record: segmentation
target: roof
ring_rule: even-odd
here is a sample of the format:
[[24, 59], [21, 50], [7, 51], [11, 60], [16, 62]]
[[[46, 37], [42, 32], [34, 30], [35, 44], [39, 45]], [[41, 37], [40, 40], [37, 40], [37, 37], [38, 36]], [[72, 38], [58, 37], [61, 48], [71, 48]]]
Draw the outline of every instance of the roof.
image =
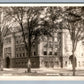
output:
[[[12, 24], [9, 26], [9, 29], [6, 25], [3, 29], [2, 32], [2, 36], [4, 37], [13, 33], [16, 33], [21, 32], [21, 28], [19, 24], [16, 22]], [[23, 26], [24, 26], [24, 29], [28, 28], [27, 27], [27, 24], [25, 22]], [[27, 30], [25, 30], [25, 31], [26, 31]]]

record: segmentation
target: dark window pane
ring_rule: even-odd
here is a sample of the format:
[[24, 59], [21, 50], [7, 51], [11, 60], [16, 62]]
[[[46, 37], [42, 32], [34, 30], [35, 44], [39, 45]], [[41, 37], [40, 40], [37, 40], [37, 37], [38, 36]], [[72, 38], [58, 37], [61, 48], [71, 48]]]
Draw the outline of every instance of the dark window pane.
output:
[[47, 51], [44, 51], [44, 55], [47, 55]]
[[52, 52], [49, 52], [49, 55], [52, 55]]
[[57, 55], [57, 52], [56, 52], [53, 54]]
[[34, 52], [34, 55], [36, 55], [36, 52]]

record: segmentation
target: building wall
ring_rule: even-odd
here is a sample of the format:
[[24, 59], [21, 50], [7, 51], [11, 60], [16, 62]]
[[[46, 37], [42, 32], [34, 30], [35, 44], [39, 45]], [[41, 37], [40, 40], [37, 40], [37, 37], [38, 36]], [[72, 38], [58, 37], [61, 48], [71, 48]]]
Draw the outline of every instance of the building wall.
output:
[[[4, 64], [5, 68], [7, 64], [6, 62], [6, 58], [9, 57], [10, 59], [10, 67], [16, 67], [20, 68], [18, 67], [24, 67], [22, 68], [26, 67], [27, 61], [28, 60], [27, 57], [27, 50], [26, 52], [25, 48], [21, 34], [21, 32], [13, 34], [10, 34], [5, 37], [4, 38], [3, 54], [4, 62], [5, 62]], [[56, 38], [54, 38], [55, 42], [52, 41], [52, 38], [49, 38], [48, 45], [47, 44], [47, 40], [45, 41], [40, 41], [37, 46], [38, 46], [38, 55], [36, 55], [36, 48], [33, 48], [32, 50], [32, 54], [31, 59], [32, 67], [52, 67], [56, 66], [56, 68], [59, 64], [59, 60], [58, 57], [57, 48], [55, 48], [59, 45], [57, 45], [57, 41]], [[52, 48], [54, 48], [54, 52], [53, 54]]]
[[39, 55], [41, 58], [40, 62], [41, 61], [40, 63], [42, 68], [43, 67], [52, 68], [56, 67], [60, 67], [60, 63], [61, 65], [60, 60], [60, 53], [58, 49], [59, 49], [59, 45], [58, 38], [57, 34], [54, 34], [54, 39], [50, 37], [47, 37], [47, 40], [46, 40], [42, 42], [41, 40], [39, 47], [41, 54]]
[[[10, 34], [5, 37], [4, 36], [3, 42], [4, 40], [3, 51], [3, 55], [4, 63], [4, 67], [7, 67], [7, 63], [8, 65], [6, 58], [8, 57], [10, 60], [9, 67], [7, 68], [12, 68], [10, 67], [17, 68], [23, 68], [27, 67], [27, 60], [28, 62], [27, 52], [25, 48], [25, 46], [23, 42], [22, 35], [21, 37], [21, 32], [13, 34]], [[39, 61], [39, 57], [34, 55], [31, 56], [31, 60], [32, 66], [30, 67], [34, 68], [34, 67], [38, 68], [40, 66], [39, 63], [40, 65]]]
[[3, 47], [1, 35], [1, 30], [0, 33], [0, 68], [3, 62], [3, 60], [2, 57], [3, 59], [2, 53], [3, 55]]
[[[72, 42], [70, 38], [69, 31], [65, 29], [63, 31], [63, 52], [62, 50], [63, 54], [63, 66], [66, 67], [70, 67], [68, 68], [72, 67], [71, 62], [69, 58], [72, 54]], [[84, 45], [82, 44], [82, 40], [77, 43], [77, 47], [75, 52], [76, 62], [77, 67], [75, 68], [81, 68], [79, 67], [83, 68], [84, 66], [84, 53], [83, 55], [84, 51]]]
[[[70, 37], [69, 32], [68, 30], [63, 30], [58, 34], [54, 33], [54, 39], [53, 39], [50, 37], [45, 37], [45, 39], [44, 40], [40, 40], [37, 44], [32, 47], [32, 53], [31, 60], [32, 68], [40, 68], [38, 67], [44, 68], [42, 67], [51, 68], [56, 68], [54, 67], [58, 68], [58, 67], [60, 68], [63, 64], [63, 68], [69, 67], [70, 69], [71, 65], [72, 67], [71, 62], [69, 58], [72, 54], [72, 45]], [[24, 68], [27, 67], [27, 59], [28, 61], [27, 54], [27, 50], [26, 52], [25, 47], [22, 36], [21, 37], [21, 32], [17, 32], [19, 33], [11, 34], [10, 34], [5, 37], [4, 38], [3, 53], [4, 63], [4, 67], [8, 67], [7, 66], [6, 58], [9, 57], [10, 59], [10, 67], [20, 68]], [[83, 60], [84, 56], [84, 48], [82, 44], [82, 40], [81, 42], [80, 40], [77, 46], [77, 50], [76, 50], [75, 54], [77, 61], [77, 68], [80, 67], [84, 67], [84, 58]], [[79, 51], [80, 49], [80, 53]], [[38, 50], [38, 54], [37, 52]], [[61, 59], [62, 57], [62, 61]]]

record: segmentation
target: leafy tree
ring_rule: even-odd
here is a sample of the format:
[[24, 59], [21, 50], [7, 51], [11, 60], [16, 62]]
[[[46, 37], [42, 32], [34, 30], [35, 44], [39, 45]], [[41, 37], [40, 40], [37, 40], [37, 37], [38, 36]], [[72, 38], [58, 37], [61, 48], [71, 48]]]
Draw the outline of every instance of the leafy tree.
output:
[[[32, 55], [32, 51], [31, 51], [33, 43], [36, 41], [36, 43], [38, 39], [39, 41], [39, 37], [43, 35], [48, 35], [49, 34], [50, 35], [48, 31], [48, 29], [43, 26], [41, 25], [43, 25], [43, 21], [40, 21], [44, 19], [40, 18], [42, 13], [45, 8], [46, 7], [11, 7], [10, 6], [9, 11], [6, 11], [7, 15], [7, 16], [11, 17], [10, 16], [14, 19], [13, 20], [18, 22], [21, 28], [23, 40], [24, 42], [26, 51], [28, 51], [28, 61], [27, 65], [28, 69], [27, 68], [28, 72], [31, 72], [31, 62], [30, 58]], [[27, 27], [25, 28], [24, 24], [27, 24]], [[25, 31], [26, 29], [26, 33]]]
[[[58, 45], [58, 52], [61, 48], [62, 50], [62, 45], [59, 44], [63, 44], [61, 42], [61, 38], [62, 32], [60, 31], [62, 28], [62, 14], [64, 10], [62, 7], [47, 7], [46, 10], [47, 12], [46, 13], [45, 26], [47, 26], [48, 27], [50, 32], [51, 32], [52, 38], [52, 43], [53, 41], [52, 45], [53, 43], [52, 48], [52, 53], [54, 57], [55, 44], [56, 45], [54, 42], [54, 37], [55, 39], [54, 34], [56, 34], [57, 32], [58, 38], [57, 36], [58, 42], [59, 47]], [[62, 68], [63, 66], [63, 61], [61, 53], [59, 58], [62, 58], [60, 59], [61, 65]]]
[[84, 18], [83, 20], [81, 13], [82, 15], [83, 10], [82, 12], [82, 7], [67, 7], [65, 11], [64, 20], [65, 21], [64, 26], [65, 24], [64, 28], [68, 29], [69, 31], [72, 43], [72, 62], [73, 72], [73, 76], [75, 76], [75, 72], [76, 62], [75, 52], [77, 47], [77, 43], [83, 39], [84, 35], [84, 26], [83, 28], [84, 24]]

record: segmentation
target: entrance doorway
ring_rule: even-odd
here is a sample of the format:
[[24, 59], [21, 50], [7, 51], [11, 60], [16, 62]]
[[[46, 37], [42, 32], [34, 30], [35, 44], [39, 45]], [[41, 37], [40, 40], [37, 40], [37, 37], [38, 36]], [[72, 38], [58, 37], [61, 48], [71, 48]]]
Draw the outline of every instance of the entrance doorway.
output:
[[6, 57], [6, 68], [10, 68], [10, 58], [8, 57]]

